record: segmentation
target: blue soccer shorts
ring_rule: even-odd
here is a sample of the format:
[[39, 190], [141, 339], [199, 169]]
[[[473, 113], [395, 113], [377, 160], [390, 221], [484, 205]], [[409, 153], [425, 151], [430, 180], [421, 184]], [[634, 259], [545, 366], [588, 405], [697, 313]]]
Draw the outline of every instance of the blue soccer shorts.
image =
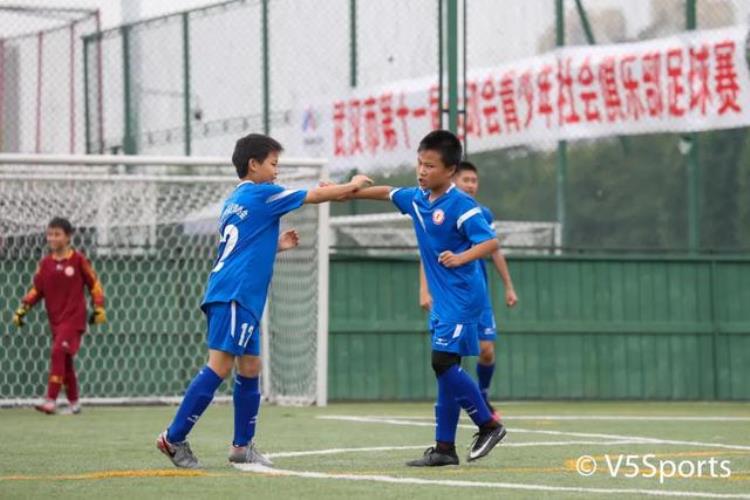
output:
[[207, 343], [209, 348], [231, 354], [235, 356], [249, 355], [260, 356], [260, 338], [261, 334], [259, 322], [254, 317], [252, 313], [233, 300], [232, 302], [218, 302], [205, 305], [208, 327]]
[[479, 341], [489, 341], [494, 342], [497, 337], [497, 332], [496, 323], [493, 310], [489, 307], [481, 313], [478, 324], [478, 335]]
[[443, 322], [431, 315], [429, 322], [429, 327], [432, 339], [432, 350], [437, 351], [454, 353], [460, 356], [477, 356], [479, 353], [478, 329], [476, 323], [453, 323]]

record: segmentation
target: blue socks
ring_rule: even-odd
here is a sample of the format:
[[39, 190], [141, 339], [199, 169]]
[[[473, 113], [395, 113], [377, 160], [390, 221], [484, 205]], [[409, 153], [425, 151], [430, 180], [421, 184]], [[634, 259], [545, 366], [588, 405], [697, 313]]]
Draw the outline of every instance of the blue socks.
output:
[[244, 377], [236, 374], [233, 394], [234, 412], [234, 421], [235, 419], [233, 445], [236, 446], [247, 446], [250, 441], [254, 437], [261, 396], [259, 389], [259, 377], [250, 378]]
[[184, 441], [194, 425], [208, 406], [212, 400], [215, 392], [221, 384], [223, 379], [207, 366], [204, 366], [192, 381], [187, 390], [182, 402], [172, 423], [167, 430], [167, 438], [170, 443], [178, 443]]
[[478, 363], [476, 368], [478, 383], [479, 388], [486, 403], [489, 405], [488, 391], [495, 368], [495, 364], [485, 365]]
[[477, 426], [481, 426], [491, 421], [492, 417], [488, 407], [483, 398], [478, 386], [468, 374], [457, 365], [452, 365], [449, 369], [442, 374], [438, 379], [438, 384], [444, 383], [448, 389], [455, 397], [458, 403], [468, 414], [472, 420]]
[[435, 405], [436, 430], [435, 437], [437, 442], [450, 443], [454, 443], [461, 409], [454, 395], [450, 390], [448, 383], [444, 377], [439, 377], [437, 380], [438, 388], [437, 401]]

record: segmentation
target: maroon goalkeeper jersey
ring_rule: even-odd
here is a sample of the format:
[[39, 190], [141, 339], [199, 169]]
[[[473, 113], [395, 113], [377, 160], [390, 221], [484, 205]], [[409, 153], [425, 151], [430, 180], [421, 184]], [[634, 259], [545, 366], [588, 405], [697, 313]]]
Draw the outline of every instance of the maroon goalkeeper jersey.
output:
[[104, 297], [103, 290], [97, 276], [86, 257], [79, 251], [71, 250], [66, 257], [60, 260], [55, 259], [51, 254], [41, 259], [33, 279], [33, 286], [23, 299], [23, 303], [32, 306], [43, 298], [50, 323], [53, 329], [63, 328], [81, 331], [85, 330], [87, 317], [84, 287], [89, 289], [94, 305], [99, 306], [104, 306]]

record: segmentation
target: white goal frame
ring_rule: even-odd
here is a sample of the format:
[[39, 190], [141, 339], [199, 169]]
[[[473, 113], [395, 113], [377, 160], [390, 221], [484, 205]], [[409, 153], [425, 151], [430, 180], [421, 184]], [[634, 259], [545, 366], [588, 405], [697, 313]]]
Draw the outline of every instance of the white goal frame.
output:
[[[68, 155], [46, 154], [0, 153], [0, 183], [5, 179], [40, 180], [102, 180], [166, 182], [231, 182], [232, 175], [166, 175], [161, 172], [133, 175], [116, 172], [118, 166], [161, 167], [231, 167], [231, 161], [224, 157], [207, 157], [104, 155]], [[328, 336], [330, 216], [329, 203], [318, 204], [317, 261], [318, 272], [317, 289], [316, 361], [315, 401], [278, 397], [268, 394], [271, 388], [268, 337], [267, 330], [263, 332], [263, 371], [262, 378], [265, 397], [281, 404], [306, 404], [313, 403], [319, 406], [326, 406], [328, 397]], [[81, 398], [84, 404], [153, 404], [174, 403], [180, 399], [172, 396], [154, 397], [114, 398]], [[328, 181], [329, 175], [326, 159], [287, 157], [282, 156], [278, 167], [299, 167], [316, 169], [319, 181]], [[86, 173], [84, 169], [74, 174], [62, 172], [56, 173], [50, 168], [56, 166], [79, 167], [108, 166], [115, 167], [109, 172]], [[30, 398], [0, 399], [0, 406], [30, 405], [38, 401]], [[42, 172], [33, 172], [41, 166], [46, 166]], [[267, 325], [267, 314], [263, 314], [263, 323]], [[217, 397], [218, 401], [227, 400], [227, 397]]]

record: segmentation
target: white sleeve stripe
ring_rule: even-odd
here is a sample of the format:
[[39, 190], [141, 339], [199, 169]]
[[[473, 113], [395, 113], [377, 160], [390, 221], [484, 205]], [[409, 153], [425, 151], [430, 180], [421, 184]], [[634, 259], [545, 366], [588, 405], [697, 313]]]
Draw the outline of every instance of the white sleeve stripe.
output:
[[281, 192], [273, 195], [269, 197], [266, 201], [266, 203], [272, 203], [295, 193], [299, 192], [301, 190], [285, 190]]
[[403, 188], [393, 188], [389, 193], [389, 197], [392, 202], [393, 199], [394, 194], [399, 191]]
[[491, 229], [496, 230], [496, 223], [494, 222], [493, 221], [490, 225], [490, 227]]
[[478, 207], [474, 207], [459, 217], [457, 221], [457, 228], [459, 228], [460, 229], [464, 222], [468, 219], [476, 215], [481, 213], [481, 209]]
[[425, 231], [426, 231], [426, 228], [425, 223], [417, 205], [415, 202], [412, 202], [412, 206], [414, 210], [414, 212], [418, 220]]

